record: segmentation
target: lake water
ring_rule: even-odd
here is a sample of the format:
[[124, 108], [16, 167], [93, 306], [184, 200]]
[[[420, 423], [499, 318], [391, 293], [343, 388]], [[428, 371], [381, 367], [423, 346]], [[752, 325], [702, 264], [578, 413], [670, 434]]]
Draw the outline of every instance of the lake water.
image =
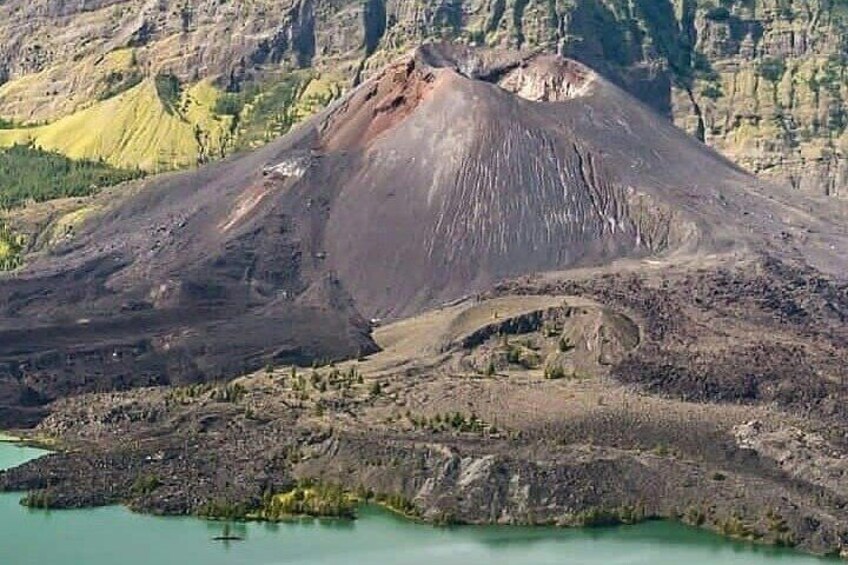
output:
[[[329, 522], [307, 521], [288, 524], [233, 524], [232, 533], [245, 537], [244, 541], [224, 543], [211, 540], [222, 532], [223, 524], [187, 518], [160, 518], [134, 514], [120, 507], [67, 511], [29, 510], [19, 505], [20, 494], [0, 494], [0, 565], [275, 565], [279, 564], [326, 565], [455, 565], [499, 564], [520, 565], [735, 565], [821, 565], [829, 562], [790, 552], [732, 542], [705, 532], [670, 523], [654, 522], [636, 526], [593, 530], [565, 530], [545, 528], [476, 527], [438, 528], [415, 524], [375, 509], [364, 508], [355, 522]], [[0, 469], [15, 466], [42, 453], [37, 450], [0, 443]]]

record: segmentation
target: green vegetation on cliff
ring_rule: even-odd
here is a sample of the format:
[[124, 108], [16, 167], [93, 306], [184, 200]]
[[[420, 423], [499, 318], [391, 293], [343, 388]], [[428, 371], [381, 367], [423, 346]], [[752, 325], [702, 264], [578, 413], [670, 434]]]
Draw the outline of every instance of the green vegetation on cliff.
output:
[[319, 77], [310, 72], [297, 71], [258, 83], [247, 84], [240, 92], [227, 92], [220, 95], [213, 109], [217, 115], [230, 117], [232, 142], [230, 150], [243, 150], [257, 147], [284, 134], [294, 125], [310, 116], [326, 106], [331, 101], [341, 95], [341, 79], [324, 78]]

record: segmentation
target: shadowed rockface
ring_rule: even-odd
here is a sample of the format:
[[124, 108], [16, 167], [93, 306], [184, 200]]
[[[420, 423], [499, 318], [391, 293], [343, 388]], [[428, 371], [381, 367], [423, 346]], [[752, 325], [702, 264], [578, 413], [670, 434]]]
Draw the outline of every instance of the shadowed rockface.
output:
[[303, 362], [345, 357], [374, 350], [365, 318], [405, 316], [439, 303], [484, 290], [500, 280], [538, 272], [604, 265], [614, 260], [698, 261], [717, 255], [767, 253], [797, 259], [844, 274], [844, 234], [818, 206], [770, 187], [766, 198], [757, 182], [587, 68], [558, 57], [472, 50], [431, 44], [396, 62], [302, 127], [259, 151], [189, 173], [165, 177], [95, 217], [75, 239], [33, 261], [0, 286], [0, 426], [36, 421], [46, 401], [78, 392], [230, 377], [272, 362]]

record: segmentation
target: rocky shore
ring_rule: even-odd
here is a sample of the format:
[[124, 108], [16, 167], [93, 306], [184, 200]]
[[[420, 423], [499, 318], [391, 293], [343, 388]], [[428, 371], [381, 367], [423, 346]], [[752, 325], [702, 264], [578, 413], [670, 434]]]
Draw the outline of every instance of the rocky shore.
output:
[[[314, 368], [272, 367], [229, 383], [153, 388], [89, 395], [58, 401], [33, 433], [57, 439], [63, 450], [1, 474], [0, 489], [24, 491], [28, 504], [62, 508], [122, 503], [142, 512], [230, 517], [261, 516], [273, 497], [292, 492], [307, 481], [380, 502], [410, 516], [433, 523], [602, 525], [665, 517], [756, 542], [794, 546], [815, 554], [844, 554], [848, 543], [848, 503], [845, 414], [846, 288], [795, 265], [766, 261], [741, 269], [723, 268], [646, 276], [624, 273], [569, 279], [528, 279], [500, 287], [493, 294], [378, 329], [374, 337], [384, 350], [361, 360]], [[626, 328], [637, 327], [637, 340]]]

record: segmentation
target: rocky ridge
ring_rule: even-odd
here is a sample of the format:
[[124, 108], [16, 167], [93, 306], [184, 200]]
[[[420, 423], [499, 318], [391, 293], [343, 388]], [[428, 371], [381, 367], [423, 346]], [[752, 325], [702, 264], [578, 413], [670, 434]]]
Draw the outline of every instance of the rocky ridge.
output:
[[[444, 38], [492, 46], [542, 50], [571, 56], [597, 69], [747, 169], [812, 193], [846, 194], [846, 117], [846, 8], [837, 0], [757, 0], [753, 2], [726, 0], [600, 0], [543, 2], [535, 0], [480, 0], [407, 2], [395, 0], [329, 2], [322, 0], [283, 0], [237, 3], [210, 1], [95, 0], [76, 5], [39, 0], [13, 0], [0, 5], [0, 53], [4, 61], [0, 77], [0, 116], [21, 122], [53, 121], [157, 75], [174, 75], [187, 86], [212, 77], [222, 90], [239, 91], [265, 73], [281, 69], [314, 68], [325, 82], [348, 86], [356, 83], [405, 50], [423, 41]], [[213, 119], [188, 118], [216, 144], [222, 135]], [[49, 135], [37, 137], [43, 145], [52, 143]], [[20, 132], [5, 139], [28, 139]], [[208, 158], [203, 146], [193, 149]]]

